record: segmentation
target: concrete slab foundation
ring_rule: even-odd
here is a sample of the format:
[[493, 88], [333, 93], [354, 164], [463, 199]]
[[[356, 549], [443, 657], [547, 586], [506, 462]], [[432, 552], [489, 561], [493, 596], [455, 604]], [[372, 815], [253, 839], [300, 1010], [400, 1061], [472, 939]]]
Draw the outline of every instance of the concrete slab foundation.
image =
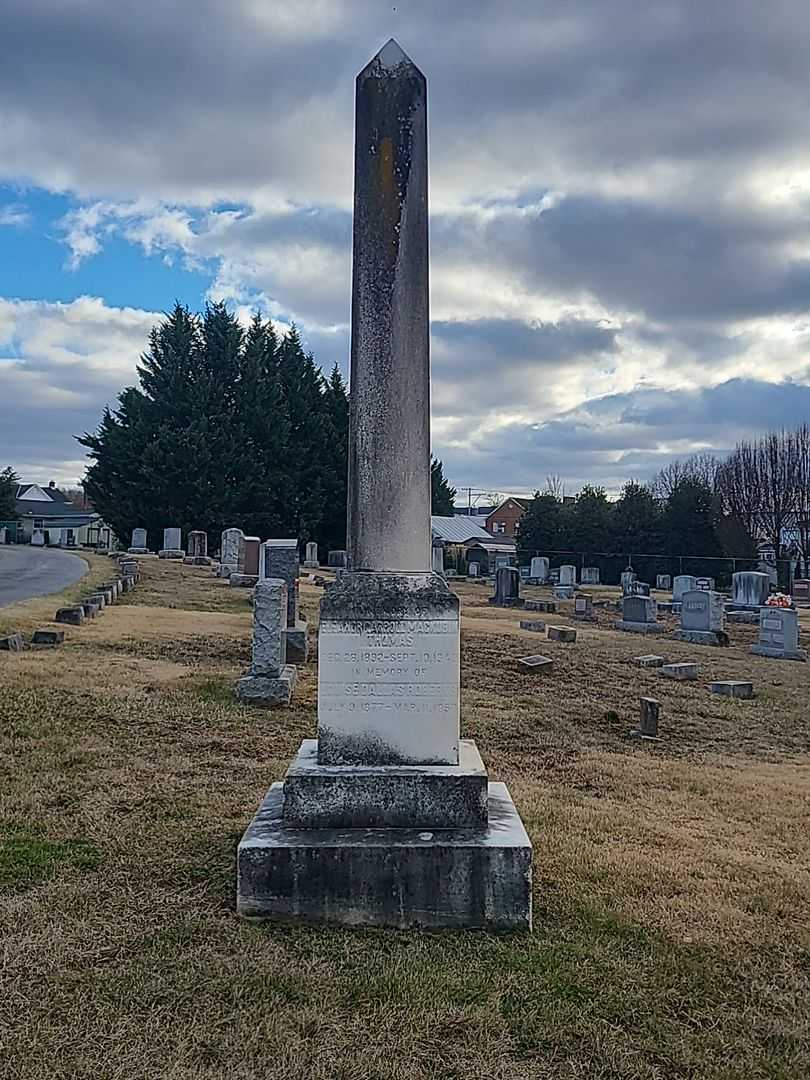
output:
[[238, 846], [237, 912], [247, 918], [393, 927], [466, 928], [478, 927], [494, 930], [531, 930], [531, 843], [504, 783], [491, 783], [488, 789], [488, 827], [481, 829], [301, 829], [288, 827], [282, 819], [283, 785], [277, 782], [272, 787]]
[[650, 623], [632, 622], [621, 620], [615, 624], [618, 629], [626, 632], [644, 634], [657, 634], [663, 632], [665, 628], [662, 624], [656, 622]]
[[182, 560], [185, 558], [185, 552], [180, 549], [163, 549], [158, 552], [159, 559]]

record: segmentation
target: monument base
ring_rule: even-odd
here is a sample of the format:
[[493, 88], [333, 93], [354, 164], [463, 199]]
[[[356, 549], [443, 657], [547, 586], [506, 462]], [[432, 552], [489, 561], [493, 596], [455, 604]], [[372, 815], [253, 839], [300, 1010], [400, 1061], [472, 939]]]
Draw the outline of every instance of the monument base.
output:
[[159, 559], [182, 560], [185, 558], [185, 551], [178, 549], [163, 549], [158, 552]]
[[127, 554], [138, 555], [146, 555], [150, 554], [149, 549], [141, 547], [131, 547], [127, 549]]
[[806, 662], [809, 654], [803, 649], [792, 651], [757, 644], [752, 646], [750, 650], [752, 654], [766, 657]]
[[520, 598], [501, 600], [491, 597], [488, 600], [488, 604], [504, 608], [523, 608], [525, 603], [524, 599]]
[[729, 646], [729, 635], [724, 631], [679, 630], [673, 635], [674, 639], [693, 643], [714, 646]]
[[318, 744], [316, 739], [305, 739], [288, 771], [284, 783], [284, 826], [306, 829], [435, 828], [486, 828], [488, 776], [473, 740], [460, 740], [459, 765], [323, 765], [318, 763]]
[[231, 572], [229, 575], [229, 584], [233, 587], [254, 588], [258, 582], [258, 575], [253, 575]]
[[646, 623], [620, 620], [616, 625], [617, 629], [627, 632], [645, 634], [657, 634], [663, 632], [665, 628], [662, 624], [656, 622], [652, 623]]
[[283, 819], [283, 784], [274, 783], [238, 846], [237, 911], [243, 918], [394, 927], [469, 928], [531, 930], [531, 844], [504, 783], [491, 783], [488, 788], [489, 822], [487, 828], [426, 830], [415, 828], [345, 829], [301, 829], [288, 826]]
[[741, 623], [757, 625], [760, 618], [759, 613], [759, 609], [753, 610], [742, 610], [735, 609], [726, 612], [726, 621], [730, 623]]
[[284, 665], [276, 677], [270, 676], [248, 674], [239, 679], [236, 688], [236, 695], [239, 702], [265, 707], [271, 707], [277, 705], [289, 705], [297, 677], [296, 667], [289, 665]]
[[283, 631], [286, 643], [286, 663], [306, 663], [308, 656], [308, 624], [302, 620], [297, 620], [294, 627], [288, 627]]
[[320, 565], [318, 561], [306, 560], [303, 564], [304, 567], [310, 569], [318, 569]]
[[186, 556], [183, 560], [184, 565], [199, 566], [210, 566], [212, 561], [208, 556]]

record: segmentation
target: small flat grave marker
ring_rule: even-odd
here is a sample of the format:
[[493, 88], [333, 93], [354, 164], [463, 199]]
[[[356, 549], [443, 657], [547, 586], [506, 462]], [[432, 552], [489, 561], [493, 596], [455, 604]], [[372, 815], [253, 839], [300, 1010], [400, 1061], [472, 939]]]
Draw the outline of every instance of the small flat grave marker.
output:
[[519, 658], [518, 662], [521, 667], [536, 673], [546, 673], [552, 670], [554, 661], [550, 658], [538, 654], [535, 655]]
[[548, 639], [568, 643], [576, 642], [577, 632], [575, 628], [556, 626], [548, 626]]
[[754, 697], [753, 684], [750, 682], [735, 680], [714, 681], [710, 685], [711, 693], [739, 699], [750, 699]]
[[663, 665], [660, 670], [662, 675], [679, 681], [692, 680], [696, 680], [698, 676], [698, 663], [683, 662]]
[[33, 644], [54, 646], [61, 645], [64, 641], [65, 633], [61, 630], [57, 630], [39, 629], [34, 632], [32, 639]]
[[536, 632], [541, 632], [545, 631], [546, 627], [545, 621], [537, 619], [532, 620], [520, 620], [520, 629]]
[[5, 651], [12, 651], [16, 652], [24, 650], [24, 641], [22, 635], [18, 632], [4, 637], [0, 637], [0, 650]]
[[637, 667], [644, 668], [659, 668], [663, 666], [665, 662], [664, 657], [652, 654], [635, 657], [633, 662]]

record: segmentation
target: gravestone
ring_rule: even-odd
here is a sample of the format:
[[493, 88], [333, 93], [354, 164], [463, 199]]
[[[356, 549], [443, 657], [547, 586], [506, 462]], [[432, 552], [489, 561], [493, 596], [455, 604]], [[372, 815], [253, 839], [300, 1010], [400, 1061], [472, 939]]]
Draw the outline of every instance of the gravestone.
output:
[[600, 585], [600, 571], [599, 567], [585, 567], [582, 569], [581, 580], [581, 584], [586, 585]]
[[55, 646], [63, 644], [65, 636], [65, 632], [60, 630], [39, 629], [34, 632], [32, 639], [32, 643], [36, 645]]
[[239, 680], [236, 689], [237, 698], [242, 702], [264, 706], [289, 705], [296, 680], [296, 668], [285, 661], [285, 630], [287, 618], [287, 582], [273, 578], [266, 578], [256, 584], [254, 599], [254, 616], [252, 650], [252, 663], [249, 673]]
[[308, 624], [298, 616], [298, 588], [299, 556], [298, 541], [294, 538], [288, 539], [271, 539], [261, 545], [260, 578], [274, 578], [284, 580], [287, 586], [287, 619], [285, 629], [286, 651], [286, 659], [288, 663], [305, 663], [308, 658]]
[[550, 672], [553, 669], [554, 663], [553, 659], [537, 654], [535, 655], [519, 658], [518, 663], [523, 669], [536, 674], [542, 674]]
[[804, 602], [810, 601], [810, 579], [796, 578], [793, 583], [792, 595], [794, 599]]
[[545, 621], [537, 619], [530, 619], [526, 620], [520, 620], [519, 625], [520, 629], [535, 632], [545, 632], [546, 628], [546, 624]]
[[714, 591], [715, 587], [715, 579], [707, 576], [695, 577], [695, 589], [702, 591]]
[[131, 545], [127, 551], [132, 554], [149, 554], [147, 543], [147, 530], [143, 528], [136, 528], [132, 530], [131, 539]]
[[496, 573], [500, 568], [511, 568], [511, 556], [504, 554], [496, 554], [495, 557], [494, 568]]
[[559, 584], [565, 586], [572, 586], [576, 585], [577, 581], [576, 567], [571, 565], [562, 565], [560, 568]]
[[72, 625], [82, 625], [85, 618], [84, 611], [81, 605], [61, 608], [57, 610], [54, 621]]
[[6, 651], [19, 652], [24, 650], [25, 646], [24, 640], [22, 636], [19, 632], [15, 632], [6, 636], [0, 637], [0, 651]]
[[574, 602], [574, 618], [581, 621], [594, 621], [596, 617], [591, 596], [585, 594], [575, 595]]
[[648, 654], [636, 657], [632, 660], [636, 666], [642, 668], [659, 668], [663, 666], [665, 662], [663, 657], [653, 654]]
[[697, 663], [687, 662], [664, 664], [660, 669], [660, 673], [665, 677], [679, 681], [693, 681], [697, 679], [698, 673], [698, 667]]
[[241, 529], [232, 527], [223, 531], [221, 535], [219, 576], [225, 578], [229, 577], [234, 573], [239, 573], [239, 560], [244, 535]]
[[644, 739], [656, 740], [658, 737], [658, 729], [660, 710], [660, 702], [656, 699], [648, 697], [641, 697], [640, 702], [639, 725], [637, 734]]
[[518, 568], [521, 581], [528, 582], [530, 577], [530, 566], [519, 566]]
[[547, 631], [549, 640], [554, 640], [566, 643], [572, 643], [576, 642], [576, 638], [577, 632], [574, 628], [558, 626], [549, 626]]
[[718, 695], [731, 697], [737, 699], [747, 700], [752, 699], [754, 695], [753, 686], [751, 682], [739, 680], [722, 680], [710, 682], [710, 692]]
[[554, 586], [553, 593], [555, 599], [571, 599], [574, 597], [575, 589], [575, 585], [566, 585], [560, 584]]
[[472, 561], [468, 563], [467, 572], [469, 577], [474, 578], [479, 578], [479, 563], [476, 561]]
[[547, 557], [542, 557], [536, 556], [531, 558], [530, 569], [530, 580], [536, 583], [542, 584], [547, 581], [549, 574], [549, 561]]
[[208, 540], [206, 532], [201, 530], [191, 530], [187, 536], [188, 555], [183, 560], [185, 565], [205, 566], [209, 566], [211, 561], [207, 553]]
[[247, 577], [254, 577], [258, 580], [259, 574], [260, 552], [261, 542], [259, 537], [253, 536], [243, 536], [240, 543], [239, 556], [239, 573]]
[[529, 928], [531, 924], [531, 845], [504, 784], [490, 784], [474, 743], [459, 738], [459, 603], [443, 578], [431, 572], [426, 83], [423, 76], [392, 39], [357, 77], [348, 507], [349, 567], [324, 592], [319, 617], [318, 740], [305, 740], [283, 784], [274, 784], [238, 847], [237, 911], [247, 917], [390, 926]]
[[501, 567], [495, 573], [495, 594], [487, 600], [489, 604], [502, 607], [523, 607], [524, 602], [520, 597], [520, 579], [517, 569], [509, 567]]
[[434, 572], [443, 575], [444, 573], [444, 544], [440, 541], [432, 544], [431, 554], [432, 556], [432, 568]]
[[654, 599], [645, 596], [632, 595], [622, 598], [622, 619], [615, 625], [623, 631], [647, 634], [660, 632], [664, 629], [661, 624], [657, 622], [657, 605]]
[[307, 568], [317, 569], [319, 567], [318, 554], [318, 546], [316, 542], [311, 541], [306, 543], [306, 552], [304, 566]]
[[329, 551], [327, 564], [329, 567], [345, 569], [348, 563], [348, 552], [345, 550], [339, 549]]
[[620, 582], [623, 596], [628, 596], [633, 595], [632, 587], [637, 578], [636, 572], [629, 567], [620, 574]]
[[526, 600], [524, 604], [525, 610], [538, 611], [548, 613], [556, 613], [556, 603], [552, 600]]
[[760, 610], [758, 643], [751, 647], [751, 652], [757, 655], [774, 658], [802, 661], [807, 661], [807, 652], [799, 647], [799, 629], [798, 612], [791, 609], [768, 606], [764, 606]]
[[629, 591], [628, 595], [641, 596], [649, 597], [651, 594], [651, 589], [649, 583], [648, 583], [635, 580], [629, 583]]
[[163, 545], [158, 554], [160, 559], [184, 559], [185, 553], [181, 548], [182, 538], [181, 529], [174, 527], [164, 528]]
[[5, 545], [8, 543], [7, 536], [7, 528], [3, 526], [0, 530], [0, 545]]
[[770, 580], [768, 575], [752, 571], [745, 571], [732, 574], [732, 598], [731, 605], [734, 609], [758, 611], [760, 607], [764, 606], [768, 598], [770, 589]]
[[656, 576], [656, 590], [667, 591], [672, 590], [672, 577], [668, 574], [660, 574]]
[[691, 575], [676, 575], [673, 580], [673, 603], [680, 603], [684, 593], [696, 590], [696, 583], [697, 579]]
[[675, 635], [677, 639], [699, 644], [716, 645], [729, 645], [729, 637], [725, 630], [724, 597], [719, 592], [696, 590], [682, 594], [681, 625]]
[[32, 533], [31, 541], [30, 542], [32, 546], [45, 546], [45, 535], [42, 529], [34, 529]]

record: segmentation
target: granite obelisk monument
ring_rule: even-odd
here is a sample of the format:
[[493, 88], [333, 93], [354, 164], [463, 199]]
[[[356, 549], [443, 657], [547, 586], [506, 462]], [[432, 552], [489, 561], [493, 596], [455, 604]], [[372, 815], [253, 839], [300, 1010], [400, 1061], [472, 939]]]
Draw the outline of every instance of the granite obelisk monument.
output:
[[442, 577], [431, 571], [426, 78], [392, 39], [357, 77], [348, 519], [349, 569], [326, 590], [319, 615], [318, 738], [305, 740], [283, 783], [274, 784], [239, 845], [237, 907], [244, 917], [400, 926], [529, 928], [531, 924], [531, 844], [504, 784], [491, 784], [474, 742], [459, 738], [459, 602]]

